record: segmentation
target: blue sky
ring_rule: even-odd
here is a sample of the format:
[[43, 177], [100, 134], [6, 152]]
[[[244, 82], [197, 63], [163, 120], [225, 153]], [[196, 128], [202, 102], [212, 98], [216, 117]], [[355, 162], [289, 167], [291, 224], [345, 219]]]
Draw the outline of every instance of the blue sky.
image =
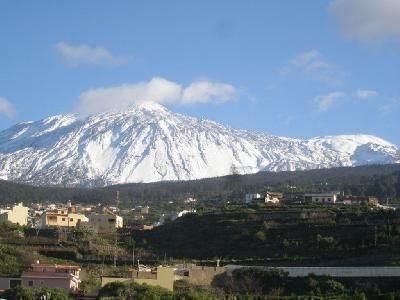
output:
[[271, 134], [302, 138], [325, 135], [362, 133], [377, 135], [400, 146], [399, 117], [400, 109], [400, 0], [381, 0], [239, 1], [233, 0], [217, 1], [0, 1], [0, 130], [22, 121], [35, 120], [56, 114], [71, 112], [89, 114], [108, 109], [122, 109], [132, 103], [147, 101], [159, 102], [174, 111], [212, 120], [235, 127], [259, 131]]

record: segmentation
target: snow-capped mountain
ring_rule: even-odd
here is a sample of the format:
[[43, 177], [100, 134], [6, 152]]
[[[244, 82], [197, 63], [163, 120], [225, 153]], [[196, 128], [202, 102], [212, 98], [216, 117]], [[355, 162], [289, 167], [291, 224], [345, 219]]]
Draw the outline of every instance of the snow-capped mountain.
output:
[[164, 180], [186, 180], [225, 175], [237, 172], [242, 174], [255, 172], [263, 170], [276, 171], [392, 163], [400, 163], [400, 152], [398, 147], [378, 137], [366, 135], [348, 135], [320, 137], [304, 140], [273, 136], [230, 128], [211, 121], [198, 119], [174, 113], [157, 104], [144, 104], [130, 107], [126, 112], [109, 112], [82, 118], [72, 114], [54, 116], [39, 121], [21, 123], [0, 132], [0, 179], [31, 183], [40, 185], [59, 184], [97, 186], [133, 182], [148, 182]]

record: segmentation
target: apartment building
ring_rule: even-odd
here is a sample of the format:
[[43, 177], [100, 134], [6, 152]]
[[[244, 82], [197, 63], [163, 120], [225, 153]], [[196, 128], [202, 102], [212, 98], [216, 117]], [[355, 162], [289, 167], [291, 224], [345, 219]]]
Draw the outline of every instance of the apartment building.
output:
[[23, 207], [23, 203], [19, 203], [11, 208], [12, 209], [0, 210], [0, 222], [9, 221], [9, 222], [21, 225], [27, 225], [28, 223], [28, 216], [29, 208], [24, 206]]
[[90, 221], [85, 215], [73, 212], [72, 212], [66, 208], [64, 209], [58, 209], [51, 211], [45, 211], [40, 217], [39, 223], [39, 227], [43, 228], [52, 227], [76, 227], [78, 224]]
[[96, 232], [101, 233], [113, 232], [118, 228], [122, 228], [123, 226], [123, 218], [109, 210], [105, 209], [103, 213], [92, 213], [89, 217], [89, 223], [88, 225], [93, 228]]

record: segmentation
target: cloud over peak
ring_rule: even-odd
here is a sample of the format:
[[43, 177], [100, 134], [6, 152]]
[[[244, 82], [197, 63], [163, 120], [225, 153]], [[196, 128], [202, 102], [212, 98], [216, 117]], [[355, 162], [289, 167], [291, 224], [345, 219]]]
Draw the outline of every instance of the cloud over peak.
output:
[[85, 44], [79, 45], [74, 45], [68, 44], [64, 42], [60, 42], [54, 45], [54, 49], [60, 54], [64, 63], [69, 66], [76, 66], [84, 64], [107, 65], [120, 65], [128, 62], [127, 58], [121, 56], [117, 56], [111, 53], [110, 51], [103, 47], [91, 47]]
[[151, 102], [162, 104], [179, 104], [183, 105], [199, 103], [220, 103], [234, 99], [238, 94], [237, 89], [232, 85], [224, 83], [212, 82], [206, 79], [192, 82], [186, 87], [176, 82], [159, 77], [155, 77], [150, 80], [129, 84], [124, 84], [113, 87], [105, 87], [93, 89], [83, 92], [80, 96], [76, 111], [84, 116], [109, 110], [122, 110], [133, 104], [139, 104]]
[[238, 92], [236, 88], [230, 84], [222, 83], [211, 82], [207, 80], [200, 80], [192, 83], [187, 87], [183, 91], [181, 101], [186, 104], [200, 102], [205, 103], [207, 102], [220, 103], [231, 100], [237, 96]]
[[6, 98], [2, 97], [0, 97], [0, 115], [3, 115], [9, 118], [13, 117], [14, 116], [16, 112], [14, 107]]
[[337, 91], [324, 95], [319, 95], [314, 98], [314, 101], [317, 105], [318, 111], [321, 112], [325, 112], [331, 108], [337, 101], [341, 99], [345, 96], [344, 92]]
[[287, 62], [281, 69], [281, 74], [299, 73], [307, 76], [315, 80], [331, 85], [337, 85], [343, 82], [344, 73], [339, 67], [332, 63], [326, 60], [319, 51], [313, 49], [308, 51], [300, 53], [296, 55]]

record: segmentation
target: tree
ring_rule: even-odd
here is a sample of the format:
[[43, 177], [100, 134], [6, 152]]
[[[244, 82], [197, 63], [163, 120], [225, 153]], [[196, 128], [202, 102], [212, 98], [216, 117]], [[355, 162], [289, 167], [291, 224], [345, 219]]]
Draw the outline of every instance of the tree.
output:
[[257, 239], [261, 241], [265, 241], [266, 239], [266, 235], [264, 231], [258, 231], [255, 235]]
[[323, 292], [326, 294], [339, 295], [344, 293], [345, 289], [344, 285], [340, 282], [330, 279], [328, 279], [321, 284]]

